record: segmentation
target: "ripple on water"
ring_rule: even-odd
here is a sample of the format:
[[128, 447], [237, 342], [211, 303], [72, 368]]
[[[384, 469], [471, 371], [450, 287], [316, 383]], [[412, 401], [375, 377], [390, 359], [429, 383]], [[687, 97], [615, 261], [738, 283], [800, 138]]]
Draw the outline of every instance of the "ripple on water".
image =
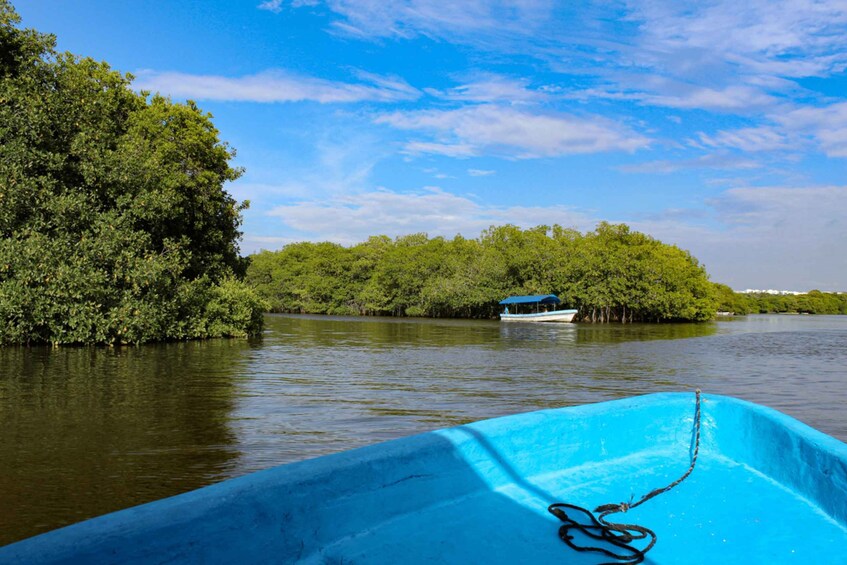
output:
[[252, 341], [224, 341], [108, 349], [0, 348], [0, 423], [4, 432], [0, 447], [0, 544], [95, 515], [170, 495], [258, 469], [429, 430], [517, 412], [586, 403], [660, 391], [690, 391], [698, 387], [709, 393], [729, 394], [774, 407], [845, 441], [847, 434], [847, 317], [756, 316], [705, 324], [659, 325], [573, 325], [502, 324], [484, 321], [268, 316], [264, 338]]

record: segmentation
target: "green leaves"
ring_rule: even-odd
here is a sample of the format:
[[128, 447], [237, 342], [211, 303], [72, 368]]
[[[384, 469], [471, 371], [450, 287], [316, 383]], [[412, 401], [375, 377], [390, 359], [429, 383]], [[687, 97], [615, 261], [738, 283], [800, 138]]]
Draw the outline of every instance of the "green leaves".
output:
[[592, 270], [581, 278], [584, 287], [593, 290], [579, 302], [584, 315], [603, 321], [650, 321], [683, 320], [698, 321], [710, 319], [716, 314], [712, 287], [704, 268], [689, 253], [674, 246], [664, 244], [644, 234], [631, 231], [626, 225], [601, 223], [593, 233], [587, 234], [588, 248], [592, 257]]
[[496, 316], [499, 300], [509, 295], [557, 293], [567, 306], [579, 308], [582, 319], [616, 322], [711, 319], [715, 313], [714, 288], [702, 266], [689, 253], [630, 230], [629, 226], [601, 223], [595, 231], [584, 234], [557, 226], [540, 226], [526, 230], [510, 225], [489, 228], [477, 240], [429, 238], [424, 234], [412, 234], [394, 240], [380, 235], [348, 249], [331, 243], [295, 243], [277, 252], [263, 252], [252, 257], [246, 280], [278, 311], [487, 318]]
[[723, 287], [718, 289], [721, 297], [720, 310], [738, 314], [755, 313], [793, 313], [816, 314], [847, 314], [847, 293], [828, 293], [817, 290], [812, 290], [805, 294], [793, 295], [795, 294], [780, 295], [764, 293], [747, 294], [735, 293], [728, 287]]
[[7, 2], [0, 0], [0, 235], [0, 343], [138, 343], [148, 341], [248, 335], [260, 331], [263, 302], [237, 279], [246, 264], [237, 254], [242, 207], [222, 187], [242, 173], [228, 165], [234, 151], [220, 141], [210, 118], [193, 103], [179, 104], [159, 96], [139, 95], [130, 89], [130, 78], [114, 71], [105, 63], [55, 52], [53, 37], [14, 27], [19, 19]]

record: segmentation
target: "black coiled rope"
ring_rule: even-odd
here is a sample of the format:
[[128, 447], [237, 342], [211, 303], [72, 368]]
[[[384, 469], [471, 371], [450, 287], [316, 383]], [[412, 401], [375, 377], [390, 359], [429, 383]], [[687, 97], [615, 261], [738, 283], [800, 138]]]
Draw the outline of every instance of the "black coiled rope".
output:
[[[566, 503], [555, 503], [548, 506], [548, 511], [561, 520], [563, 524], [559, 529], [559, 537], [574, 550], [600, 553], [617, 561], [601, 565], [634, 564], [640, 563], [645, 559], [645, 555], [655, 544], [657, 540], [656, 533], [641, 525], [609, 522], [605, 518], [612, 514], [627, 511], [640, 505], [654, 497], [670, 490], [677, 486], [691, 474], [695, 466], [699, 450], [700, 434], [700, 392], [698, 388], [695, 392], [696, 398], [694, 425], [695, 442], [693, 454], [689, 468], [680, 478], [665, 487], [655, 489], [643, 496], [636, 502], [600, 505], [594, 511], [598, 516], [584, 508]], [[608, 547], [583, 546], [575, 544], [571, 530], [575, 530], [590, 538], [604, 543]], [[648, 538], [651, 540], [643, 550], [630, 545], [634, 541]], [[566, 509], [582, 514], [588, 520], [578, 521], [568, 515]]]

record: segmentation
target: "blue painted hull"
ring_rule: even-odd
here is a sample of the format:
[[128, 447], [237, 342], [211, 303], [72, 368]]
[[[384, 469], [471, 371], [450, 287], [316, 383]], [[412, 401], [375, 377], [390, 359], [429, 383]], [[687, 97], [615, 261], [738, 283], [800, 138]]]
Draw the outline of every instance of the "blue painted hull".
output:
[[[551, 502], [562, 501], [587, 507], [638, 497], [677, 478], [689, 467], [694, 416], [694, 394], [665, 393], [578, 407], [542, 411], [470, 424], [271, 469], [164, 500], [111, 514], [0, 548], [0, 563], [133, 563], [188, 562], [218, 563], [273, 562], [336, 563], [599, 563], [597, 555], [574, 552], [556, 536], [560, 522], [546, 511]], [[654, 529], [659, 541], [647, 555], [647, 563], [847, 563], [847, 445], [771, 409], [726, 397], [703, 395], [701, 443], [696, 469], [681, 485], [614, 519]]]

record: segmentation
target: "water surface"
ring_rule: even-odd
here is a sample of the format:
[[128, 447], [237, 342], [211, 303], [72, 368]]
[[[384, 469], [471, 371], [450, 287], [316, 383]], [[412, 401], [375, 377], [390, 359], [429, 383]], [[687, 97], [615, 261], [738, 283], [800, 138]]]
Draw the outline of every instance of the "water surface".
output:
[[753, 316], [705, 324], [661, 325], [544, 325], [470, 321], [270, 315], [263, 338], [251, 341], [213, 341], [125, 348], [0, 348], [0, 545], [99, 514], [178, 493], [255, 470], [437, 428], [521, 411], [593, 402], [658, 391], [694, 391], [727, 394], [772, 406], [840, 439], [847, 439], [847, 316]]

